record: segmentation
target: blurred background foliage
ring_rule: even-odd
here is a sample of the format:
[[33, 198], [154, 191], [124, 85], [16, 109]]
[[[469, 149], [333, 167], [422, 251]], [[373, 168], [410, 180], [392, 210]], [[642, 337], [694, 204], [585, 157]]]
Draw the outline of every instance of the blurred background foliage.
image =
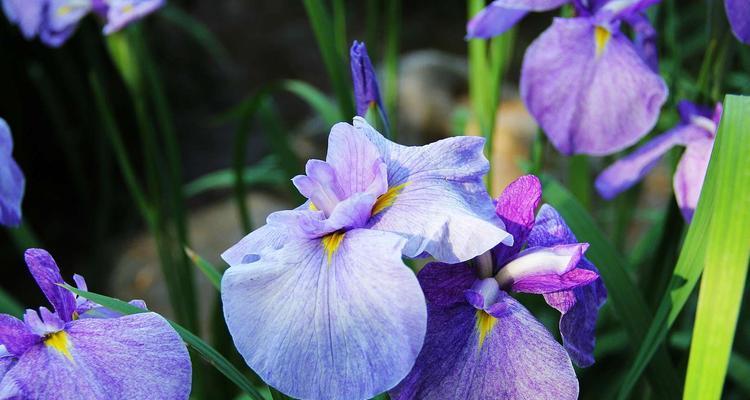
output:
[[[295, 205], [299, 200], [287, 179], [303, 169], [304, 159], [323, 156], [330, 123], [353, 117], [347, 49], [352, 40], [365, 40], [379, 72], [394, 135], [403, 143], [423, 143], [453, 134], [494, 134], [493, 192], [497, 194], [513, 177], [530, 170], [561, 181], [613, 244], [614, 254], [653, 313], [657, 310], [677, 260], [686, 228], [671, 195], [671, 175], [681, 150], [673, 149], [655, 176], [612, 202], [604, 202], [592, 191], [592, 177], [618, 156], [601, 159], [559, 156], [545, 141], [519, 103], [515, 89], [525, 48], [545, 29], [557, 12], [529, 15], [502, 45], [503, 83], [471, 90], [468, 43], [464, 40], [467, 3], [382, 0], [325, 2], [284, 0], [270, 2], [231, 0], [223, 1], [171, 0], [166, 8], [114, 38], [103, 37], [95, 20], [86, 18], [74, 36], [60, 50], [27, 41], [4, 18], [0, 23], [0, 115], [10, 123], [16, 144], [14, 155], [27, 177], [23, 228], [4, 231], [0, 247], [3, 276], [0, 287], [20, 303], [30, 307], [44, 303], [23, 265], [22, 248], [41, 245], [55, 256], [66, 278], [77, 272], [86, 276], [92, 290], [121, 298], [142, 297], [155, 309], [212, 338], [214, 345], [245, 371], [227, 339], [212, 286], [185, 259], [180, 248], [187, 244], [214, 265], [223, 265], [217, 256], [253, 227], [262, 224], [268, 212]], [[660, 70], [671, 90], [655, 134], [674, 126], [678, 118], [674, 105], [682, 98], [709, 104], [722, 100], [724, 93], [750, 93], [750, 48], [738, 45], [728, 30], [721, 2], [665, 0], [650, 13], [659, 33]], [[601, 315], [595, 366], [579, 372], [582, 398], [613, 398], [635, 356], [625, 329], [608, 304]], [[740, 317], [724, 398], [750, 398], [750, 320], [746, 306]], [[666, 342], [675, 370], [685, 371], [698, 291], [691, 295]], [[152, 209], [164, 211], [150, 224], [124, 176], [112, 138], [117, 136]], [[182, 286], [181, 293], [195, 293], [190, 300], [198, 310], [174, 310], [165, 292], [162, 272], [179, 276], [168, 285]], [[559, 317], [536, 297], [521, 298], [551, 328]], [[482, 114], [469, 106], [478, 89], [495, 98]], [[151, 240], [153, 232], [161, 235], [169, 254], [157, 255]], [[657, 397], [649, 384], [639, 384], [632, 398]], [[160, 260], [170, 259], [171, 269], [159, 270]], [[195, 291], [185, 273], [198, 275]], [[232, 387], [223, 387], [225, 397], [235, 395]], [[329, 17], [328, 25], [319, 20], [321, 11]], [[235, 178], [242, 171], [242, 185]]]

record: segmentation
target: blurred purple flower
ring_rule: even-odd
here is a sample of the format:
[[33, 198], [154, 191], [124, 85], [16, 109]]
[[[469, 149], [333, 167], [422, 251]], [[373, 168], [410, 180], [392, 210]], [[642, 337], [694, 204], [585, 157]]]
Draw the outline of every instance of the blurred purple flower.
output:
[[[521, 95], [527, 107], [558, 150], [567, 155], [574, 154], [607, 155], [631, 145], [653, 128], [668, 93], [667, 86], [655, 71], [657, 67], [656, 32], [644, 13], [646, 8], [659, 0], [614, 0], [610, 1], [573, 1], [578, 16], [574, 18], [556, 18], [552, 26], [533, 42], [526, 52], [522, 68], [520, 84]], [[501, 33], [513, 26], [526, 12], [550, 10], [572, 1], [555, 0], [496, 0], [468, 23], [468, 37], [490, 37]], [[628, 23], [636, 34], [634, 43], [618, 29], [622, 21]]]
[[461, 262], [481, 254], [501, 242], [513, 241], [495, 214], [481, 178], [489, 168], [483, 153], [483, 139], [474, 137], [454, 137], [421, 147], [405, 147], [387, 140], [360, 117], [355, 117], [353, 125], [338, 123], [330, 131], [326, 161], [310, 160], [306, 167], [307, 175], [294, 177], [293, 183], [309, 201], [296, 209], [272, 213], [265, 224], [221, 255], [230, 267], [223, 277], [222, 290], [225, 318], [236, 345], [250, 367], [269, 384], [298, 399], [367, 399], [395, 386], [411, 369], [423, 343], [427, 316], [424, 296], [412, 271], [403, 263], [402, 256], [413, 257], [429, 254], [444, 262]]
[[57, 47], [63, 44], [75, 31], [81, 19], [93, 12], [106, 19], [106, 24], [103, 30], [106, 35], [118, 31], [131, 22], [142, 18], [161, 7], [165, 4], [165, 0], [3, 0], [3, 9], [10, 22], [19, 26], [25, 38], [30, 40], [37, 36], [48, 46]]
[[[53, 307], [54, 313], [43, 306], [38, 312], [27, 310], [23, 321], [0, 313], [0, 399], [90, 399], [117, 398], [142, 399], [149, 398], [172, 399], [188, 399], [191, 387], [191, 366], [187, 349], [179, 336], [165, 319], [153, 312], [125, 316], [109, 311], [102, 312], [103, 308], [76, 296], [59, 285], [64, 283], [56, 263], [46, 251], [39, 249], [28, 249], [25, 256], [30, 272]], [[75, 276], [78, 287], [85, 289], [85, 283], [80, 276]], [[133, 303], [143, 306], [142, 302]]]
[[606, 199], [611, 199], [640, 181], [658, 162], [665, 153], [675, 146], [685, 146], [686, 150], [681, 159], [674, 176], [674, 190], [677, 202], [686, 221], [690, 222], [697, 204], [707, 169], [717, 129], [722, 113], [722, 107], [720, 103], [713, 109], [698, 106], [683, 100], [678, 106], [681, 118], [680, 124], [671, 130], [652, 139], [632, 153], [616, 162], [601, 173], [596, 180], [595, 185], [600, 195]]
[[725, 0], [725, 10], [733, 32], [736, 37], [743, 43], [750, 45], [750, 0]]
[[360, 116], [364, 118], [371, 107], [377, 106], [381, 112], [385, 111], [383, 106], [376, 74], [370, 59], [364, 42], [360, 42], [354, 41], [350, 51], [350, 62], [357, 113]]
[[[472, 399], [513, 399], [530, 398], [577, 399], [578, 383], [570, 358], [581, 367], [593, 364], [594, 330], [599, 308], [606, 299], [606, 291], [595, 267], [582, 256], [589, 244], [578, 242], [563, 220], [551, 206], [543, 205], [535, 219], [534, 212], [541, 198], [541, 185], [536, 177], [530, 175], [519, 178], [507, 187], [497, 202], [497, 212], [515, 239], [513, 247], [500, 246], [472, 261], [456, 264], [430, 263], [417, 275], [427, 298], [429, 318], [425, 343], [413, 370], [390, 394], [394, 400], [445, 398], [445, 393], [452, 393], [451, 398]], [[560, 327], [564, 348], [550, 334], [509, 292], [542, 294], [547, 302], [562, 313]]]
[[13, 146], [13, 141], [10, 129], [4, 119], [0, 118], [0, 225], [10, 226], [12, 227], [20, 224], [22, 212], [21, 205], [24, 194], [25, 186], [25, 179], [23, 174], [18, 165], [12, 156]]

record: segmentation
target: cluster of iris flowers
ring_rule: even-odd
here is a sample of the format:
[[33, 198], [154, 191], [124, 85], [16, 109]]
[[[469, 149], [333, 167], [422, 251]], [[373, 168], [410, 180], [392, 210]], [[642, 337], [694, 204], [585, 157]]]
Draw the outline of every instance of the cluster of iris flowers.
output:
[[[585, 256], [588, 244], [579, 242], [558, 212], [548, 204], [539, 207], [543, 188], [533, 174], [516, 179], [493, 201], [482, 183], [490, 165], [483, 154], [484, 138], [457, 136], [420, 147], [402, 146], [387, 139], [362, 118], [374, 109], [387, 122], [375, 74], [364, 44], [355, 42], [350, 53], [358, 115], [351, 124], [338, 122], [330, 131], [326, 160], [308, 160], [304, 174], [291, 181], [307, 200], [295, 209], [272, 213], [264, 224], [221, 255], [230, 266], [220, 283], [224, 315], [236, 346], [246, 362], [265, 382], [286, 394], [301, 399], [366, 399], [387, 391], [393, 399], [509, 399], [532, 398], [576, 399], [579, 388], [573, 365], [585, 368], [593, 364], [596, 319], [608, 294], [596, 268]], [[53, 308], [27, 311], [22, 320], [0, 314], [0, 398], [145, 398], [186, 399], [191, 391], [191, 363], [183, 342], [165, 319], [152, 312], [122, 315], [69, 292], [52, 257], [45, 250], [31, 249], [25, 254], [29, 270]], [[573, 18], [559, 18], [526, 50], [521, 77], [521, 97], [552, 143], [563, 154], [607, 155], [631, 146], [651, 130], [669, 93], [657, 72], [656, 33], [643, 12], [657, 0], [573, 1]], [[721, 113], [721, 103], [711, 109], [682, 101], [680, 124], [611, 165], [596, 179], [596, 188], [603, 197], [610, 199], [641, 180], [663, 154], [675, 145], [687, 146], [674, 177], [675, 197], [688, 222], [697, 204]], [[38, 36], [50, 46], [62, 44], [85, 14], [92, 12], [106, 19], [104, 33], [110, 33], [162, 6], [162, 1], [108, 0], [3, 0], [5, 14], [29, 39]], [[561, 7], [568, 0], [496, 0], [468, 24], [468, 37], [490, 37], [504, 32], [529, 12]], [[25, 179], [12, 156], [12, 138], [7, 124], [0, 119], [0, 223], [12, 227], [20, 222]], [[515, 293], [541, 294], [545, 302], [559, 312], [559, 341], [511, 294]], [[750, 38], [748, 19], [748, 1], [725, 1], [735, 35], [746, 43]], [[432, 258], [416, 276], [404, 259]], [[636, 32], [633, 41], [619, 30], [623, 21]], [[83, 277], [74, 276], [78, 289], [87, 290]], [[145, 310], [143, 301], [131, 303]]]

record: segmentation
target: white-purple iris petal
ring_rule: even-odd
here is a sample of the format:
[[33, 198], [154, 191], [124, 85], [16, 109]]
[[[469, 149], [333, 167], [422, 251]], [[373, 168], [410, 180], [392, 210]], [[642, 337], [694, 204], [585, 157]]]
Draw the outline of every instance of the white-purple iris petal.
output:
[[166, 0], [108, 0], [107, 22], [103, 29], [103, 33], [108, 35], [116, 32], [133, 22], [141, 19], [158, 10], [166, 4]]
[[654, 138], [627, 156], [619, 160], [602, 172], [596, 179], [595, 186], [602, 197], [610, 199], [639, 182], [658, 162], [665, 153], [675, 146], [685, 146], [686, 150], [679, 163], [674, 178], [674, 188], [676, 199], [685, 219], [689, 222], [697, 205], [700, 193], [705, 176], [722, 110], [719, 103], [713, 111], [684, 101], [678, 105], [682, 121], [674, 128]]
[[[448, 392], [451, 398], [482, 399], [553, 398], [558, 399], [576, 399], [578, 394], [578, 383], [570, 360], [583, 367], [593, 363], [594, 329], [599, 308], [606, 298], [606, 292], [595, 268], [582, 256], [589, 245], [577, 242], [572, 233], [551, 207], [543, 205], [535, 221], [533, 215], [541, 197], [541, 184], [535, 176], [522, 176], [509, 185], [497, 201], [497, 212], [509, 230], [522, 240], [511, 247], [488, 253], [473, 261], [456, 264], [429, 263], [417, 276], [427, 298], [429, 318], [424, 347], [412, 371], [390, 394], [394, 400], [421, 399], [443, 399]], [[510, 296], [509, 291], [543, 294], [548, 303], [561, 312], [560, 329], [563, 340], [562, 347], [527, 310]], [[488, 268], [483, 265], [488, 259], [495, 260], [496, 268]], [[497, 271], [494, 277], [488, 277], [485, 271]]]
[[[52, 257], [46, 251], [31, 248], [25, 255], [31, 273], [54, 308], [54, 313], [43, 306], [38, 312], [28, 309], [22, 321], [8, 315], [0, 315], [0, 398], [46, 399], [51, 398], [66, 400], [112, 398], [145, 399], [149, 398], [188, 399], [191, 387], [191, 366], [186, 347], [179, 336], [165, 319], [155, 313], [145, 313], [126, 316], [116, 313], [91, 314], [103, 307], [90, 308], [78, 317], [84, 302], [77, 302], [75, 296], [60, 286], [64, 282]], [[75, 277], [79, 288], [85, 288], [85, 283], [81, 277]]]
[[395, 386], [411, 369], [423, 342], [427, 318], [425, 300], [416, 278], [402, 260], [402, 255], [415, 256], [426, 252], [445, 261], [464, 261], [486, 252], [502, 241], [509, 242], [509, 236], [492, 208], [492, 203], [481, 181], [489, 166], [482, 153], [483, 139], [466, 137], [448, 139], [423, 147], [404, 147], [388, 141], [358, 116], [352, 125], [341, 123], [332, 127], [326, 160], [307, 163], [306, 176], [294, 177], [294, 184], [309, 201], [296, 209], [271, 214], [265, 226], [253, 232], [221, 256], [231, 265], [221, 282], [225, 318], [236, 345], [250, 367], [268, 383], [291, 396], [308, 399], [367, 399]]

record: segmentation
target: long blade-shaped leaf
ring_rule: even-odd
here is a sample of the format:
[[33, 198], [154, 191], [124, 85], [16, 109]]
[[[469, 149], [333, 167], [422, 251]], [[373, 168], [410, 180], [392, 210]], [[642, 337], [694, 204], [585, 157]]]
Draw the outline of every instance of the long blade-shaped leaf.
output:
[[[749, 179], [750, 170], [746, 164], [742, 164], [750, 153], [750, 143], [747, 139], [747, 127], [750, 121], [735, 121], [734, 118], [748, 118], [748, 99], [728, 95], [727, 100], [734, 107], [739, 109], [732, 118], [725, 116], [718, 133], [702, 195], [682, 248], [667, 292], [663, 297], [643, 343], [621, 389], [619, 398], [623, 399], [627, 397], [653, 355], [655, 350], [665, 339], [669, 330], [687, 301], [698, 281], [708, 260], [708, 247], [734, 244], [747, 246], [749, 242], [746, 229], [750, 228], [747, 222]], [[714, 220], [744, 224], [744, 230], [736, 231], [741, 227], [712, 225]], [[733, 214], [733, 210], [742, 209], [744, 205], [744, 211]], [[746, 236], [726, 236], [730, 233], [735, 234], [743, 234]], [[713, 230], [717, 231], [718, 235], [714, 236]], [[724, 238], [725, 243], [716, 238]]]
[[[249, 380], [238, 370], [223, 356], [197, 336], [191, 332], [174, 322], [167, 320], [179, 334], [186, 343], [196, 351], [208, 362], [249, 395], [252, 399], [259, 400], [265, 400]], [[60, 285], [78, 295], [110, 309], [127, 315], [148, 312], [118, 299], [90, 292], [80, 290], [66, 284]]]
[[[183, 188], [186, 197], [190, 198], [212, 190], [230, 189], [234, 187], [236, 179], [236, 171], [233, 169], [223, 169], [206, 174], [186, 184]], [[284, 176], [278, 169], [276, 159], [272, 157], [268, 157], [257, 164], [249, 167], [245, 167], [243, 171], [243, 178], [245, 186], [272, 185], [287, 184], [286, 180]]]
[[[750, 253], [750, 167], [747, 157], [750, 152], [750, 142], [746, 139], [750, 130], [750, 97], [727, 96], [723, 116], [710, 163], [708, 175], [701, 196], [713, 199], [712, 208], [700, 210], [703, 216], [708, 218], [709, 227], [706, 240], [703, 244], [706, 248], [703, 272], [683, 399], [719, 399], [721, 395], [743, 295]], [[700, 245], [686, 241], [684, 246]]]
[[186, 253], [193, 263], [204, 275], [219, 292], [221, 289], [221, 285], [222, 273], [214, 266], [203, 258], [190, 248], [186, 247], [185, 250]]
[[[587, 256], [598, 268], [608, 290], [610, 303], [628, 333], [633, 348], [637, 348], [643, 339], [645, 330], [651, 316], [645, 300], [627, 272], [627, 261], [606, 238], [605, 234], [598, 228], [594, 220], [578, 202], [573, 195], [554, 179], [543, 175], [544, 199], [558, 210], [579, 239], [590, 244]], [[655, 361], [650, 382], [661, 398], [679, 398], [679, 380], [670, 362], [666, 349], [661, 348]]]
[[296, 95], [310, 105], [325, 121], [327, 126], [331, 126], [337, 122], [348, 119], [350, 117], [344, 117], [340, 111], [336, 106], [325, 94], [315, 87], [303, 81], [295, 80], [285, 80], [280, 83], [280, 87]]
[[0, 313], [9, 314], [18, 317], [22, 315], [24, 311], [22, 306], [13, 298], [8, 294], [0, 287]]

